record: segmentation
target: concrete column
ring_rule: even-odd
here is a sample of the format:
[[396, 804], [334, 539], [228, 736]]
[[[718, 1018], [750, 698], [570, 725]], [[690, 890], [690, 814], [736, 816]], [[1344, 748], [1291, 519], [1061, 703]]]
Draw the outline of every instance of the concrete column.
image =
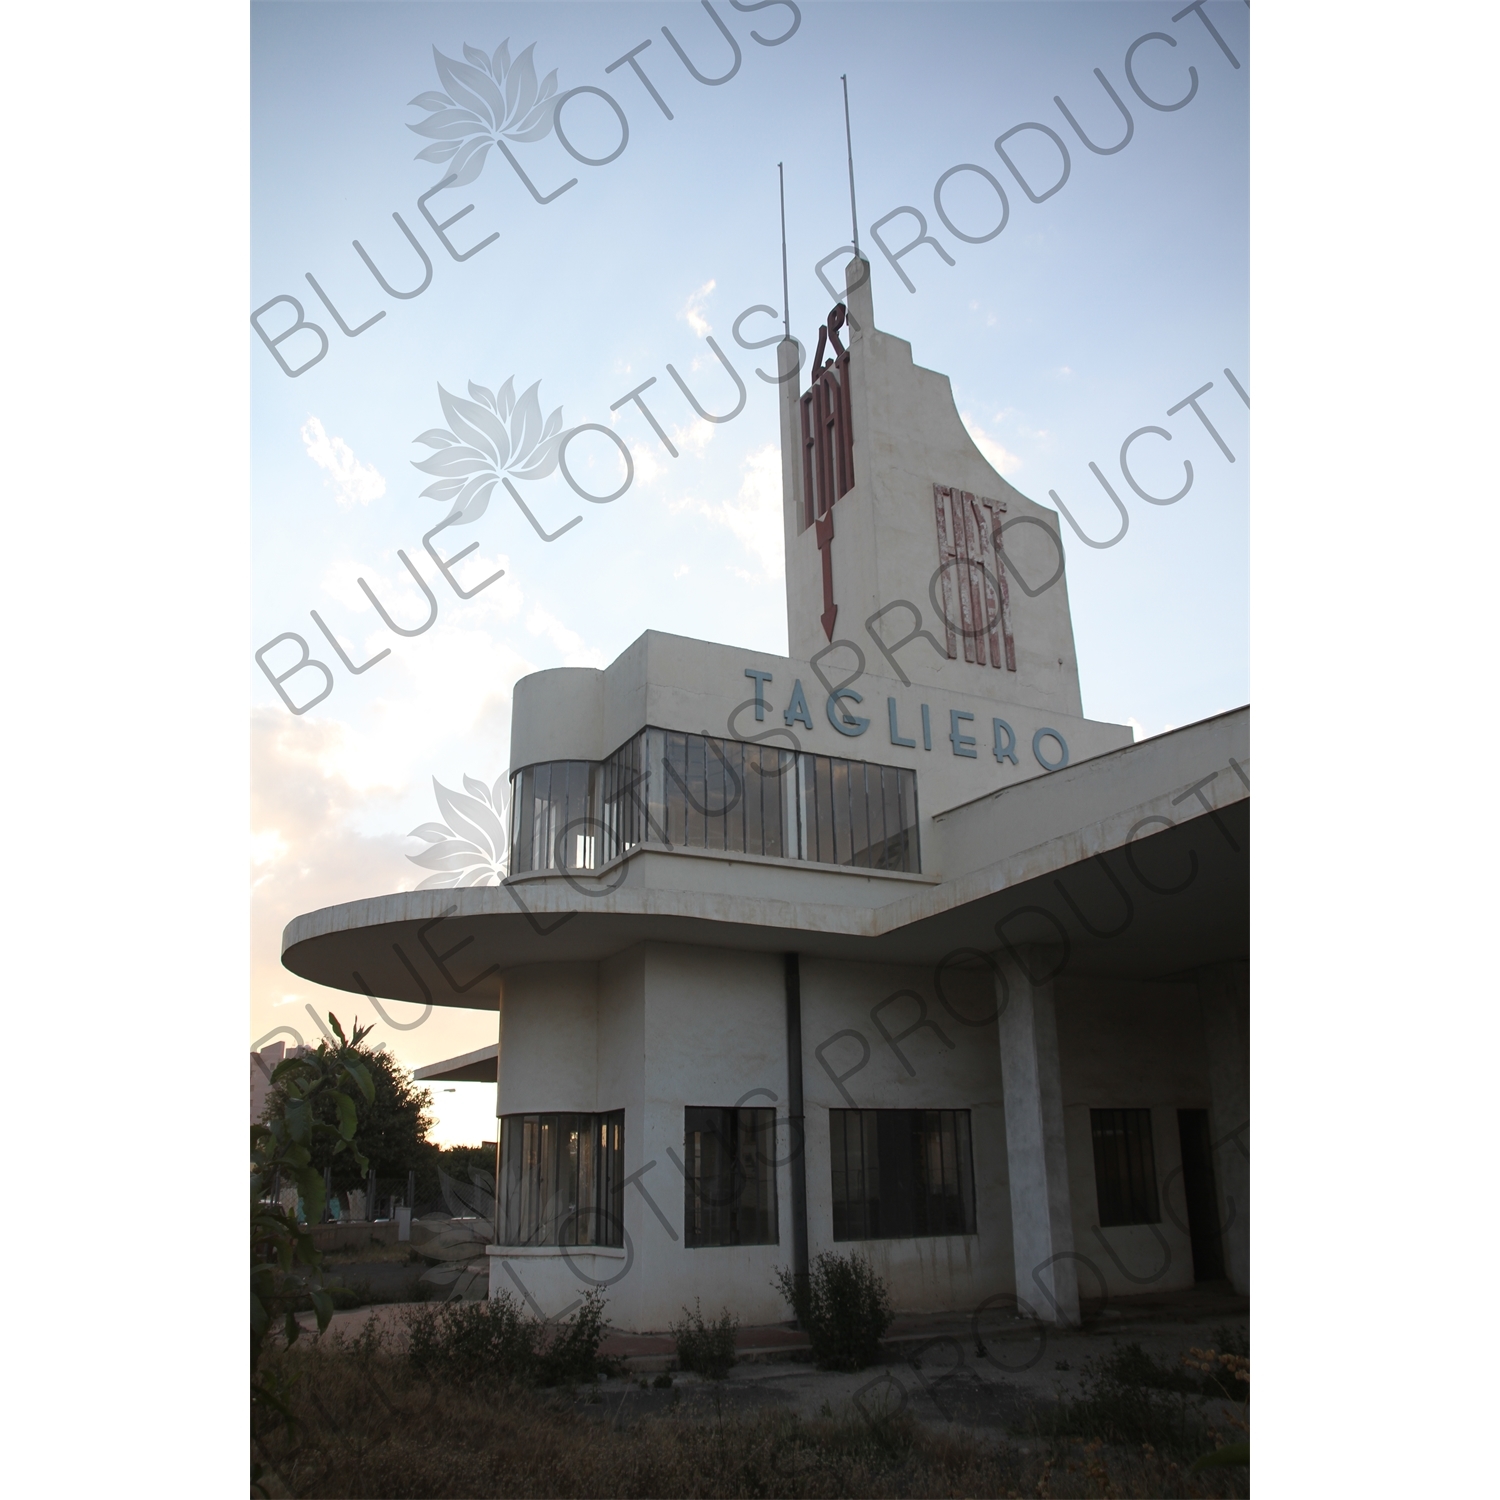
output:
[[1214, 1169], [1226, 1268], [1235, 1290], [1248, 1296], [1250, 1289], [1250, 1165], [1249, 1161], [1250, 1073], [1250, 1007], [1248, 962], [1240, 960], [1206, 966], [1196, 972], [1208, 1062]]
[[1053, 985], [1050, 980], [1060, 956], [1051, 949], [1029, 947], [1003, 963], [1003, 973], [997, 976], [998, 1033], [1004, 1098], [1017, 1299], [1042, 1319], [1074, 1327], [1079, 1323], [1079, 1300], [1073, 1237]]
[[846, 288], [845, 304], [848, 310], [849, 330], [844, 342], [849, 343], [874, 329], [871, 269], [868, 260], [861, 257], [847, 263], [845, 270]]

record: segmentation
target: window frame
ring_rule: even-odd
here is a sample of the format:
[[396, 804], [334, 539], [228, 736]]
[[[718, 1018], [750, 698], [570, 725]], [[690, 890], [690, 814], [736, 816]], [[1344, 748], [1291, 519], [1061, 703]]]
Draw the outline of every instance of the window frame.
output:
[[[515, 1247], [623, 1247], [624, 1109], [592, 1112], [530, 1111], [500, 1116], [500, 1192], [496, 1210], [495, 1243]], [[566, 1138], [570, 1133], [588, 1141], [588, 1150], [576, 1149], [570, 1163]]]
[[[779, 1202], [776, 1111], [771, 1107], [687, 1105], [683, 1112], [684, 1246], [689, 1249], [730, 1248], [759, 1245], [779, 1245]], [[705, 1137], [716, 1142], [715, 1179], [707, 1182], [703, 1164]], [[753, 1164], [753, 1170], [746, 1172], [747, 1160]], [[745, 1233], [747, 1216], [750, 1221], [749, 1234]]]
[[603, 868], [642, 843], [859, 869], [921, 874], [920, 813], [916, 768], [646, 726], [601, 761], [537, 762], [512, 772], [510, 875]]
[[1090, 1108], [1091, 1139], [1093, 1148], [1097, 1215], [1099, 1228], [1114, 1228], [1161, 1223], [1160, 1194], [1155, 1161], [1152, 1109], [1139, 1107], [1121, 1108]]
[[[882, 1239], [933, 1239], [977, 1234], [977, 1200], [974, 1183], [972, 1109], [966, 1108], [829, 1109], [831, 1235], [837, 1243]], [[937, 1144], [938, 1192], [932, 1192], [932, 1147]], [[945, 1143], [951, 1139], [953, 1160], [950, 1173]], [[851, 1192], [851, 1183], [857, 1176], [858, 1192]], [[869, 1166], [873, 1147], [874, 1169]]]

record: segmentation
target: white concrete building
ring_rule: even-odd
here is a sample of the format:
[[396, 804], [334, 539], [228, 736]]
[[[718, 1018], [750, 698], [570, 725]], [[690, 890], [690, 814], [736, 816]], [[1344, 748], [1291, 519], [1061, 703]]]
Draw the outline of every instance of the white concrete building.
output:
[[497, 1076], [503, 1183], [489, 1282], [554, 1315], [602, 1283], [617, 1327], [660, 1330], [696, 1297], [754, 1324], [788, 1317], [772, 1274], [828, 1249], [868, 1253], [904, 1312], [1009, 1304], [1047, 1320], [1076, 1321], [1081, 1300], [1225, 1279], [1248, 1292], [1248, 708], [1133, 745], [1131, 730], [1083, 716], [1058, 521], [993, 471], [961, 424], [946, 377], [914, 365], [909, 344], [875, 328], [866, 263], [850, 262], [848, 304], [829, 318], [831, 360], [801, 394], [794, 344], [780, 346], [789, 659], [648, 631], [607, 668], [540, 671], [517, 684], [513, 712], [511, 873], [502, 886], [385, 895], [299, 916], [284, 932], [283, 963], [299, 976], [356, 993], [497, 1011], [497, 1047], [421, 1070], [427, 1078]]

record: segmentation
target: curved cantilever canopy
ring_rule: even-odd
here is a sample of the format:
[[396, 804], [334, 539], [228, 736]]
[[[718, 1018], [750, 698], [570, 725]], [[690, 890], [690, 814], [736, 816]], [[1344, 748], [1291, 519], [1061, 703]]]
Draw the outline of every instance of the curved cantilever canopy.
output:
[[910, 875], [641, 846], [595, 875], [556, 874], [515, 878], [499, 887], [403, 892], [323, 909], [296, 918], [283, 932], [283, 964], [302, 978], [352, 993], [416, 1003], [494, 1010], [506, 971], [548, 963], [598, 961], [647, 940], [816, 955], [863, 962], [974, 963], [1009, 947], [1033, 944], [1065, 949], [1071, 971], [1154, 977], [1249, 952], [1249, 710], [1241, 709], [999, 791], [934, 817], [924, 858], [930, 873]]

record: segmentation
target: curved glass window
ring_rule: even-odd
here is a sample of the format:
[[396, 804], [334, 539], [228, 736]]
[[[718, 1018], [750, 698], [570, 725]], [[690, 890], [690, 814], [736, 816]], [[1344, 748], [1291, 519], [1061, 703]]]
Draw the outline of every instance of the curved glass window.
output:
[[641, 843], [906, 872], [919, 872], [916, 773], [910, 769], [647, 727], [602, 762], [558, 761], [526, 767], [513, 776], [511, 874], [563, 869], [596, 870]]
[[583, 761], [558, 761], [531, 766], [513, 776], [511, 873], [565, 868], [593, 869], [601, 863], [595, 845], [598, 763]]
[[623, 1110], [605, 1114], [518, 1114], [501, 1117], [502, 1193], [499, 1245], [594, 1245], [620, 1247], [623, 1243]]

